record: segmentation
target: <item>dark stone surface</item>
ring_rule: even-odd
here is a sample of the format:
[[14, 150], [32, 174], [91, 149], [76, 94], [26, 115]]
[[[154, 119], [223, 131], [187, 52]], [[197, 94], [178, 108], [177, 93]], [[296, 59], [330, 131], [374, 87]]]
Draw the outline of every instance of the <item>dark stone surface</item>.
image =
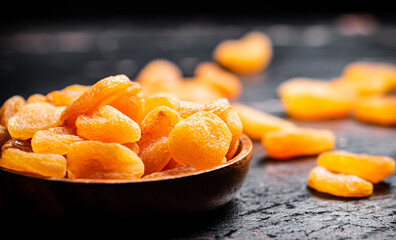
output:
[[[167, 58], [180, 66], [186, 76], [192, 75], [194, 67], [201, 61], [210, 61], [212, 52], [216, 44], [225, 39], [238, 37], [251, 30], [265, 31], [274, 41], [274, 57], [266, 72], [258, 75], [242, 77], [244, 89], [240, 101], [278, 116], [286, 117], [277, 98], [276, 88], [283, 80], [298, 76], [326, 79], [338, 77], [347, 63], [359, 60], [379, 61], [396, 63], [396, 19], [376, 15], [360, 16], [357, 20], [364, 25], [339, 25], [343, 15], [322, 16], [302, 16], [291, 18], [264, 17], [246, 18], [208, 18], [204, 17], [159, 19], [118, 17], [110, 19], [92, 19], [18, 21], [10, 25], [3, 24], [4, 28], [0, 35], [0, 58], [1, 102], [15, 94], [26, 96], [35, 93], [46, 93], [73, 83], [90, 84], [106, 76], [123, 73], [133, 79], [141, 68], [152, 58]], [[251, 169], [243, 187], [231, 202], [214, 212], [200, 216], [187, 216], [163, 219], [147, 218], [138, 223], [118, 222], [115, 218], [102, 223], [100, 231], [110, 230], [110, 226], [116, 227], [118, 232], [129, 232], [132, 237], [141, 232], [148, 237], [153, 236], [180, 239], [396, 239], [396, 175], [391, 176], [375, 186], [373, 196], [361, 199], [344, 199], [324, 194], [308, 189], [306, 183], [308, 172], [316, 164], [314, 156], [283, 161], [278, 161], [268, 158], [262, 146], [255, 142]], [[354, 152], [387, 155], [396, 158], [396, 129], [366, 125], [350, 119], [320, 122], [295, 122], [301, 126], [333, 129], [337, 135], [337, 148]], [[98, 226], [89, 227], [85, 224], [80, 224], [78, 229], [82, 228], [98, 232]], [[74, 230], [77, 226], [67, 226], [64, 232]], [[23, 219], [17, 218], [9, 223], [21, 223]], [[57, 224], [60, 229], [66, 226]]]

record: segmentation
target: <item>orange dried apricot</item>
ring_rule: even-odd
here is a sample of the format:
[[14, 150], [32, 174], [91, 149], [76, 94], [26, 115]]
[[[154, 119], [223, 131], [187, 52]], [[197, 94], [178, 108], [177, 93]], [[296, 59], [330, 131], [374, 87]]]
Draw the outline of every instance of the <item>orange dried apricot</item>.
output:
[[180, 115], [182, 118], [186, 118], [195, 113], [201, 111], [206, 111], [211, 112], [215, 114], [220, 117], [224, 122], [228, 116], [229, 111], [231, 110], [231, 106], [229, 102], [226, 98], [219, 98], [207, 104], [201, 104], [193, 102], [187, 101], [181, 101], [179, 102], [179, 106], [177, 110]]
[[176, 168], [182, 166], [181, 164], [177, 162], [172, 158], [171, 158], [168, 163], [161, 171], [164, 171]]
[[253, 31], [246, 34], [240, 39], [236, 40], [227, 40], [222, 42], [218, 45], [215, 48], [213, 55], [214, 60], [226, 68], [234, 72], [242, 74], [248, 74], [260, 72], [266, 68], [270, 62], [272, 55], [272, 43], [270, 39], [266, 34], [257, 31]]
[[144, 104], [145, 114], [146, 115], [151, 111], [160, 106], [166, 106], [172, 108], [170, 109], [179, 110], [180, 100], [175, 94], [169, 93], [156, 93], [145, 98]]
[[56, 107], [48, 103], [44, 102], [33, 103], [24, 105], [16, 114], [9, 119], [8, 124], [8, 130], [12, 138], [25, 140], [33, 137], [34, 133], [40, 130], [43, 130], [61, 125], [60, 117], [65, 107]]
[[168, 148], [169, 136], [170, 133], [174, 127], [181, 119], [176, 111], [166, 106], [159, 106], [146, 115], [144, 119], [141, 124], [141, 132], [142, 130], [141, 139], [137, 142], [140, 149], [139, 156], [142, 160], [145, 166], [145, 175], [160, 171], [167, 165], [171, 158], [171, 155]]
[[372, 96], [370, 97], [362, 98], [357, 103], [354, 110], [354, 118], [360, 121], [374, 124], [383, 125], [396, 125], [396, 96]]
[[284, 107], [286, 113], [291, 117], [302, 120], [324, 120], [329, 119], [344, 118], [350, 115], [354, 105], [355, 96], [352, 91], [335, 86], [329, 82], [320, 80], [304, 78], [293, 78], [282, 83], [278, 89], [278, 93]]
[[307, 183], [309, 187], [321, 192], [327, 193], [333, 195], [343, 197], [366, 197], [372, 194], [373, 190], [373, 184], [370, 182], [360, 178], [354, 175], [350, 175], [339, 173], [333, 173], [322, 167], [316, 166], [311, 170], [309, 174]]
[[229, 148], [232, 137], [232, 135], [229, 129], [223, 120], [213, 113], [205, 111], [200, 111], [193, 114], [187, 118], [179, 122], [172, 130], [169, 136], [169, 148], [172, 158], [177, 162], [183, 165], [188, 165], [200, 170], [214, 167], [226, 162], [226, 154]]
[[51, 92], [46, 95], [45, 100], [55, 106], [67, 106], [73, 101], [79, 97], [84, 92], [90, 87], [86, 86], [77, 84], [73, 84], [73, 85], [68, 86], [61, 90], [56, 90]]
[[33, 136], [31, 140], [31, 144], [33, 152], [40, 153], [46, 153], [62, 155], [66, 155], [69, 148], [72, 143], [86, 140], [78, 136], [77, 136], [75, 128], [61, 126], [60, 127], [56, 127], [44, 130], [37, 131]]
[[328, 151], [334, 148], [335, 144], [335, 135], [332, 131], [324, 129], [300, 128], [295, 128], [293, 129], [274, 131], [265, 134], [261, 140], [261, 142], [265, 149], [267, 153], [271, 158], [280, 159], [286, 159], [300, 156], [315, 155], [325, 151]]
[[46, 96], [42, 94], [40, 94], [36, 93], [38, 94], [33, 94], [28, 97], [26, 101], [26, 104], [40, 102], [46, 102]]
[[234, 156], [238, 149], [239, 145], [239, 138], [242, 133], [243, 129], [243, 126], [237, 112], [233, 109], [231, 109], [228, 114], [226, 118], [225, 122], [230, 131], [232, 135], [232, 138], [230, 144], [229, 149], [226, 155], [226, 159], [228, 160], [232, 158]]
[[373, 183], [377, 183], [388, 177], [393, 174], [395, 167], [395, 161], [393, 158], [386, 156], [363, 154], [358, 154], [345, 151], [332, 151], [323, 153], [318, 156], [317, 161], [318, 165], [326, 168], [332, 171], [340, 173], [356, 175], [357, 176]]
[[0, 125], [7, 127], [9, 119], [14, 115], [24, 106], [26, 102], [24, 98], [22, 96], [16, 95], [11, 97], [5, 101], [0, 109]]
[[114, 100], [110, 100], [108, 104], [109, 105], [117, 109], [137, 123], [140, 123], [144, 116], [144, 100], [141, 87], [138, 83], [132, 81], [132, 86], [129, 87], [117, 96]]
[[396, 66], [389, 64], [385, 63], [363, 62], [353, 62], [345, 67], [341, 76], [338, 80], [339, 81], [354, 89], [358, 94], [362, 96], [383, 94], [391, 92], [396, 90]]
[[237, 103], [237, 104], [232, 105], [232, 108], [236, 110], [240, 119], [242, 123], [244, 133], [254, 140], [260, 140], [263, 135], [271, 131], [281, 130], [288, 129], [296, 127], [295, 124], [287, 120], [280, 118], [244, 104]]
[[196, 68], [194, 73], [197, 81], [206, 82], [212, 85], [221, 92], [222, 96], [228, 99], [232, 100], [237, 99], [241, 95], [242, 89], [242, 85], [238, 77], [232, 73], [224, 70], [220, 67], [214, 63], [208, 62], [200, 63]]
[[7, 148], [2, 152], [2, 156], [0, 159], [0, 166], [6, 168], [21, 172], [24, 172], [36, 174], [46, 177], [57, 177], [61, 178], [65, 177], [66, 173], [67, 162], [64, 156], [53, 154], [40, 154], [32, 152], [28, 152], [15, 148]]
[[193, 79], [187, 79], [181, 83], [178, 87], [173, 89], [171, 93], [175, 94], [179, 99], [185, 101], [189, 101], [202, 104], [206, 104], [211, 102], [219, 98], [223, 97], [221, 92], [211, 84]]
[[67, 170], [69, 178], [139, 178], [144, 174], [144, 164], [135, 152], [120, 144], [116, 143], [104, 143], [97, 141], [82, 141], [71, 144], [67, 156], [68, 169]]
[[124, 75], [120, 74], [121, 75], [112, 76], [102, 79], [94, 84], [85, 91], [76, 99], [70, 104], [66, 108], [62, 114], [61, 118], [61, 122], [68, 126], [74, 126], [76, 120], [79, 115], [87, 113], [95, 110], [101, 103], [110, 98], [115, 96], [132, 85], [132, 83], [128, 77]]
[[181, 71], [177, 65], [170, 61], [166, 59], [155, 59], [147, 63], [139, 73], [135, 79], [142, 87], [145, 97], [155, 93], [172, 91], [180, 85], [182, 81], [183, 76]]
[[86, 139], [107, 142], [125, 143], [138, 141], [140, 139], [141, 133], [139, 125], [134, 121], [125, 115], [115, 108], [108, 105], [101, 106], [91, 115], [82, 114], [76, 119], [77, 135], [78, 135]]

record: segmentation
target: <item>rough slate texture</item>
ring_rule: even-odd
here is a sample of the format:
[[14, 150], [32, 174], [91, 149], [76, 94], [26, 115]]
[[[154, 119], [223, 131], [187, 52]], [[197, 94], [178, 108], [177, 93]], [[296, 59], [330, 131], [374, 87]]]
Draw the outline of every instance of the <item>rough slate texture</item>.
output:
[[[6, 28], [0, 35], [0, 79], [7, 87], [1, 89], [1, 101], [15, 94], [26, 96], [35, 93], [46, 93], [73, 83], [90, 84], [103, 77], [123, 72], [133, 79], [141, 67], [151, 59], [161, 57], [172, 60], [182, 68], [186, 76], [191, 75], [197, 63], [210, 60], [214, 46], [224, 39], [238, 37], [251, 30], [265, 31], [274, 40], [274, 56], [267, 72], [256, 76], [243, 77], [244, 91], [240, 101], [278, 116], [286, 117], [277, 98], [276, 89], [280, 82], [292, 77], [300, 76], [325, 79], [338, 77], [346, 64], [357, 60], [380, 61], [396, 63], [396, 27], [394, 19], [383, 19], [379, 16], [358, 19], [366, 22], [363, 28], [341, 25], [339, 15], [326, 18], [270, 19], [209, 19], [205, 18], [189, 19], [168, 19], [160, 23], [143, 19], [116, 18], [110, 21], [102, 20], [92, 21], [87, 19], [72, 21], [18, 23]], [[343, 199], [316, 192], [307, 188], [306, 183], [308, 172], [316, 164], [314, 156], [286, 161], [277, 161], [267, 158], [264, 148], [255, 142], [251, 170], [243, 187], [231, 202], [217, 211], [203, 216], [194, 216], [165, 220], [145, 219], [136, 227], [124, 221], [120, 226], [128, 225], [131, 236], [141, 232], [148, 236], [155, 235], [178, 239], [211, 239], [215, 238], [258, 239], [396, 239], [396, 178], [395, 174], [376, 186], [372, 196], [362, 199]], [[372, 126], [356, 122], [351, 119], [323, 122], [297, 122], [297, 125], [333, 129], [337, 135], [337, 149], [396, 157], [396, 129]]]

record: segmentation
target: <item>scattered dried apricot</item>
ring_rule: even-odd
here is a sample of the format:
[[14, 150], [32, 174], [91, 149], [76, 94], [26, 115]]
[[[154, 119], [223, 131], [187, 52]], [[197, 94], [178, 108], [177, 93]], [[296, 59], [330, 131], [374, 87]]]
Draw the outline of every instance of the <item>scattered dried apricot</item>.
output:
[[25, 140], [33, 137], [34, 133], [38, 131], [62, 125], [61, 124], [60, 117], [65, 107], [56, 107], [48, 103], [44, 102], [33, 103], [24, 105], [16, 114], [9, 119], [8, 124], [8, 130], [13, 139], [21, 139]]
[[317, 161], [318, 165], [326, 168], [332, 171], [347, 174], [352, 174], [371, 182], [376, 183], [380, 182], [387, 177], [393, 174], [395, 167], [395, 161], [392, 157], [384, 156], [352, 153], [344, 151], [331, 151], [323, 153], [318, 156]]
[[358, 120], [364, 122], [381, 125], [396, 125], [396, 96], [372, 96], [363, 98], [356, 104], [354, 112], [354, 117]]
[[260, 32], [255, 31], [248, 33], [238, 40], [228, 40], [224, 41], [217, 45], [214, 51], [213, 56], [214, 60], [226, 68], [234, 72], [242, 74], [248, 74], [260, 72], [266, 68], [270, 61], [272, 56], [272, 43], [269, 37], [265, 34]]
[[77, 136], [75, 128], [60, 126], [62, 127], [56, 127], [44, 130], [37, 131], [33, 136], [31, 140], [31, 144], [33, 152], [40, 153], [46, 153], [62, 155], [66, 155], [69, 148], [72, 143], [86, 140], [78, 136]]
[[139, 149], [140, 149], [139, 156], [142, 160], [145, 166], [145, 175], [160, 171], [167, 165], [171, 158], [168, 146], [168, 139], [170, 133], [174, 127], [181, 119], [176, 111], [166, 106], [159, 106], [146, 115], [144, 119], [141, 124], [142, 133], [141, 138], [138, 143]]
[[205, 62], [198, 65], [195, 70], [196, 81], [206, 82], [212, 85], [216, 88], [222, 93], [222, 97], [232, 100], [237, 99], [241, 95], [242, 89], [242, 85], [238, 77], [232, 73], [224, 70], [220, 67], [214, 63], [209, 62]]
[[175, 161], [183, 165], [188, 165], [200, 170], [217, 166], [226, 162], [226, 154], [229, 148], [232, 137], [232, 135], [229, 129], [223, 120], [213, 113], [205, 111], [200, 111], [193, 114], [187, 118], [179, 122], [172, 130], [169, 136], [169, 148], [171, 155]]
[[346, 197], [366, 197], [372, 194], [373, 190], [373, 184], [370, 182], [360, 178], [354, 175], [348, 175], [340, 173], [333, 173], [322, 167], [316, 165], [310, 172], [308, 178], [308, 186], [320, 192], [322, 192], [337, 196]]
[[269, 133], [267, 132], [273, 131], [294, 128], [295, 124], [287, 120], [265, 113], [265, 112], [243, 104], [238, 103], [238, 104], [231, 105], [237, 112], [243, 126], [243, 132], [247, 135], [254, 140], [260, 140], [264, 134]]
[[14, 115], [24, 106], [26, 102], [24, 98], [22, 96], [16, 95], [11, 97], [5, 101], [0, 109], [0, 125], [7, 127], [9, 119]]
[[74, 126], [76, 120], [79, 115], [83, 114], [88, 113], [95, 110], [101, 103], [110, 98], [115, 96], [132, 85], [132, 83], [128, 77], [124, 75], [117, 75], [105, 78], [97, 82], [85, 91], [76, 99], [70, 104], [66, 108], [62, 114], [61, 118], [61, 122], [68, 126]]
[[350, 115], [354, 105], [355, 95], [347, 89], [337, 87], [326, 81], [303, 78], [293, 78], [282, 83], [278, 89], [278, 93], [287, 114], [294, 118], [302, 120], [322, 120], [340, 118], [344, 118]]
[[292, 129], [275, 131], [270, 132], [264, 135], [261, 142], [269, 156], [276, 159], [285, 159], [299, 156], [314, 155], [333, 149], [335, 145], [335, 136], [333, 132], [329, 130], [323, 129], [299, 128]]
[[46, 177], [55, 177], [62, 178], [66, 176], [66, 172], [67, 162], [64, 156], [53, 154], [40, 154], [32, 152], [28, 152], [15, 148], [7, 148], [2, 151], [2, 156], [0, 159], [0, 166], [6, 168], [11, 169], [17, 171], [31, 173], [40, 175]]
[[116, 143], [104, 143], [97, 141], [81, 141], [71, 145], [67, 154], [67, 160], [68, 168], [67, 170], [69, 178], [132, 178], [140, 178], [144, 172], [144, 164], [135, 152], [120, 144]]
[[76, 119], [77, 134], [86, 139], [99, 141], [106, 142], [111, 142], [122, 143], [135, 142], [139, 140], [141, 135], [141, 131], [139, 125], [134, 121], [113, 107], [106, 105], [102, 105], [91, 115], [82, 114]]

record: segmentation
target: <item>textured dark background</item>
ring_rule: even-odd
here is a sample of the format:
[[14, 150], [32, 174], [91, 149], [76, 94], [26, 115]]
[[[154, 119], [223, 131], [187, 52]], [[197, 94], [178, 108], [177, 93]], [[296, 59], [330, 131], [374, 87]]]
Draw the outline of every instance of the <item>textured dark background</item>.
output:
[[[239, 101], [276, 115], [286, 117], [277, 97], [276, 88], [282, 81], [298, 76], [325, 79], [338, 77], [347, 63], [360, 60], [388, 62], [396, 65], [396, 18], [384, 11], [328, 11], [303, 11], [275, 12], [254, 8], [250, 13], [245, 5], [238, 13], [236, 5], [231, 12], [218, 14], [213, 8], [208, 11], [158, 11], [154, 14], [143, 7], [135, 13], [131, 5], [108, 8], [103, 6], [95, 11], [84, 9], [70, 11], [30, 11], [26, 9], [9, 17], [2, 17], [0, 37], [0, 97], [1, 103], [12, 95], [19, 94], [26, 97], [34, 93], [47, 93], [74, 83], [91, 84], [106, 76], [124, 73], [132, 79], [147, 62], [155, 58], [167, 58], [180, 66], [186, 76], [192, 75], [195, 66], [202, 61], [210, 61], [214, 47], [224, 39], [237, 38], [251, 30], [263, 31], [274, 41], [274, 55], [271, 63], [264, 73], [252, 76], [242, 76], [244, 91]], [[396, 175], [391, 176], [377, 185], [372, 196], [361, 199], [346, 199], [334, 197], [308, 189], [306, 183], [308, 173], [315, 164], [315, 157], [298, 158], [286, 161], [278, 161], [268, 158], [262, 146], [255, 142], [251, 170], [243, 187], [231, 202], [219, 210], [200, 216], [187, 216], [163, 219], [142, 219], [140, 223], [118, 222], [116, 218], [92, 227], [89, 223], [56, 226], [66, 235], [74, 229], [84, 229], [95, 233], [107, 231], [126, 232], [132, 237], [141, 232], [148, 237], [153, 236], [180, 239], [356, 239], [396, 239]], [[321, 122], [295, 122], [299, 125], [333, 129], [337, 135], [337, 148], [355, 152], [386, 155], [396, 158], [396, 129], [366, 125], [350, 119]], [[20, 219], [14, 219], [8, 223], [15, 224], [27, 223]]]

